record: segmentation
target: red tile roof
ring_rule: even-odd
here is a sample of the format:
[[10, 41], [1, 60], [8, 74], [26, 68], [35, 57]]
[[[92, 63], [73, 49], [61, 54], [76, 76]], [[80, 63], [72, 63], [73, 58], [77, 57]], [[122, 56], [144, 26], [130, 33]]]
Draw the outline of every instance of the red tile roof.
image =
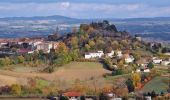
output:
[[81, 93], [77, 92], [67, 92], [62, 95], [66, 96], [71, 97], [81, 96]]

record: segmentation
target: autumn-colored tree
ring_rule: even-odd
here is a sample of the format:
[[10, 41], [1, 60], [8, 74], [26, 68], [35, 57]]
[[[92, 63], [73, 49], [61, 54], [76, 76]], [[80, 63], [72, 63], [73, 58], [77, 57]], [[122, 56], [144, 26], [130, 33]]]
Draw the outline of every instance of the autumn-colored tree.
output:
[[118, 62], [118, 67], [121, 69], [123, 69], [124, 65], [124, 60], [122, 59], [121, 58]]
[[91, 41], [88, 41], [89, 46], [92, 47], [96, 44], [95, 43], [93, 40], [89, 40]]
[[91, 47], [87, 44], [86, 43], [85, 48], [88, 52], [89, 51]]
[[75, 37], [72, 37], [70, 43], [71, 41], [71, 45], [72, 49], [78, 48], [78, 39], [75, 35]]
[[80, 27], [80, 31], [82, 31], [87, 32], [90, 26], [87, 24], [81, 24]]
[[115, 50], [119, 49], [121, 47], [118, 45], [121, 45], [117, 42], [119, 41], [112, 41], [111, 43], [111, 47]]
[[9, 57], [5, 57], [4, 60], [4, 65], [8, 65], [7, 66], [11, 64], [12, 62], [12, 61]]
[[0, 65], [3, 66], [5, 65], [5, 60], [2, 58], [0, 58]]
[[132, 54], [135, 59], [135, 61], [138, 61], [141, 57], [142, 56], [138, 53], [134, 53]]
[[124, 47], [128, 46], [128, 41], [126, 40], [122, 40], [121, 43]]
[[18, 63], [24, 63], [25, 59], [23, 56], [19, 56], [17, 57]]
[[112, 70], [114, 70], [114, 67], [112, 66], [112, 62], [110, 58], [105, 58], [103, 61], [105, 65], [107, 68], [107, 69]]
[[90, 26], [87, 31], [88, 35], [89, 34], [93, 33], [94, 29], [94, 28]]
[[68, 52], [68, 48], [64, 42], [60, 42], [57, 49], [56, 50], [57, 54], [63, 53], [67, 54]]
[[113, 51], [112, 47], [108, 46], [105, 48], [104, 47], [104, 52], [107, 53], [111, 53], [112, 49]]
[[84, 35], [81, 35], [79, 38], [79, 40], [83, 43], [84, 43], [86, 39]]
[[21, 86], [17, 84], [13, 84], [11, 87], [11, 90], [12, 94], [16, 95], [20, 95], [21, 93]]
[[133, 70], [136, 70], [138, 66], [137, 64], [133, 63], [129, 63], [129, 64]]
[[101, 39], [100, 38], [96, 38], [95, 43], [94, 49], [98, 50], [96, 49], [101, 50], [105, 47], [105, 42]]
[[134, 86], [135, 86], [139, 85], [137, 84], [141, 82], [141, 75], [138, 73], [132, 73], [131, 77], [133, 81]]
[[69, 53], [73, 61], [74, 61], [78, 58], [79, 54], [77, 53], [79, 53], [79, 49], [75, 49], [77, 50], [73, 50]]

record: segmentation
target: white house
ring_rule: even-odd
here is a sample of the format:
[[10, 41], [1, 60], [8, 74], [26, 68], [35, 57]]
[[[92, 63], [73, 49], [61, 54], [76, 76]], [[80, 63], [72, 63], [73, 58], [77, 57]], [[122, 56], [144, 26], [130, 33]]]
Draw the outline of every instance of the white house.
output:
[[103, 51], [96, 51], [98, 52], [94, 52], [86, 53], [85, 55], [85, 59], [97, 58], [101, 58], [104, 54]]
[[112, 50], [111, 52], [106, 54], [106, 56], [112, 58], [114, 56], [115, 52]]
[[45, 53], [49, 53], [52, 48], [53, 48], [53, 44], [51, 43], [41, 43], [36, 46], [37, 47], [37, 51], [40, 51], [41, 50]]
[[35, 52], [33, 51], [28, 51], [28, 54], [33, 54]]
[[117, 57], [122, 57], [123, 56], [122, 51], [117, 51], [116, 54], [117, 52]]
[[42, 41], [35, 41], [31, 43], [33, 44], [31, 45], [36, 46], [42, 43]]
[[148, 73], [150, 72], [150, 69], [147, 68], [146, 70], [145, 68], [143, 72]]
[[170, 63], [170, 61], [162, 61], [161, 64], [165, 66], [169, 65]]
[[138, 36], [135, 38], [139, 41], [142, 41], [142, 38]]
[[131, 63], [135, 60], [133, 56], [132, 55], [128, 55], [130, 56], [125, 57], [125, 63]]
[[154, 58], [152, 60], [154, 64], [161, 64], [162, 61], [163, 60], [156, 57], [152, 57]]
[[0, 45], [1, 46], [7, 45], [9, 43], [5, 42], [1, 42]]
[[145, 99], [148, 100], [152, 100], [151, 96], [145, 96]]

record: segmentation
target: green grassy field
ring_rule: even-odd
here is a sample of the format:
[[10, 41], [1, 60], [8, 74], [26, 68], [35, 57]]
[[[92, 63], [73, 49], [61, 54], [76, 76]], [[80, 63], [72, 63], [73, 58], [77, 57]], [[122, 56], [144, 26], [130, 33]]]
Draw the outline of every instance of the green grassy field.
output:
[[40, 89], [49, 85], [49, 82], [45, 80], [41, 79], [36, 79], [36, 82], [39, 89], [40, 87]]
[[96, 62], [72, 62], [63, 66], [62, 67], [62, 68], [67, 69], [90, 69], [103, 68], [103, 64]]
[[150, 92], [154, 90], [156, 93], [159, 93], [163, 91], [163, 92], [167, 92], [166, 91], [168, 87], [168, 85], [167, 81], [170, 80], [168, 77], [162, 77], [158, 76], [160, 77], [156, 77], [149, 82], [144, 86], [143, 91], [148, 92]]

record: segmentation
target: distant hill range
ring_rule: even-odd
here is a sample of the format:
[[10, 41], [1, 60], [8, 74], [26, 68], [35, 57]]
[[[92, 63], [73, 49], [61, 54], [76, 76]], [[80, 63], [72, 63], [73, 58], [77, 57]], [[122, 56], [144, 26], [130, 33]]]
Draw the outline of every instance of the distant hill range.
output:
[[55, 15], [51, 16], [42, 16], [26, 17], [10, 17], [0, 18], [0, 20], [54, 20], [62, 22], [60, 21], [68, 22], [66, 21], [71, 22], [80, 22], [84, 21], [82, 22], [97, 21], [103, 20], [116, 21], [170, 21], [170, 17], [161, 17], [145, 18], [121, 18], [123, 19], [119, 18], [121, 19], [117, 18], [100, 18], [92, 19], [94, 18], [88, 19], [80, 19], [67, 17], [58, 15]]
[[155, 17], [151, 18], [132, 18], [118, 19], [114, 19], [112, 20], [119, 21], [170, 21], [170, 17]]
[[[146, 39], [150, 40], [170, 41], [169, 36], [170, 38], [170, 17], [163, 17], [143, 18], [110, 18], [82, 19], [72, 18], [58, 15], [54, 15], [52, 16], [45, 16], [25, 17], [12, 17], [0, 18], [0, 38], [5, 38], [3, 37], [9, 38], [24, 37], [28, 37], [45, 35], [45, 36], [52, 33], [56, 31], [57, 27], [60, 27], [60, 29], [65, 29], [58, 32], [62, 34], [65, 33], [66, 33], [71, 31], [73, 26], [76, 27], [80, 24], [85, 23], [97, 22], [105, 20], [107, 20], [116, 26], [117, 29], [121, 31], [126, 31], [133, 35], [136, 34], [140, 35], [141, 36]], [[64, 24], [67, 26], [62, 26]], [[60, 26], [61, 24], [61, 28]]]
[[73, 18], [57, 15], [52, 15], [54, 16], [41, 16], [27, 17], [10, 17], [0, 18], [0, 20], [78, 20]]

